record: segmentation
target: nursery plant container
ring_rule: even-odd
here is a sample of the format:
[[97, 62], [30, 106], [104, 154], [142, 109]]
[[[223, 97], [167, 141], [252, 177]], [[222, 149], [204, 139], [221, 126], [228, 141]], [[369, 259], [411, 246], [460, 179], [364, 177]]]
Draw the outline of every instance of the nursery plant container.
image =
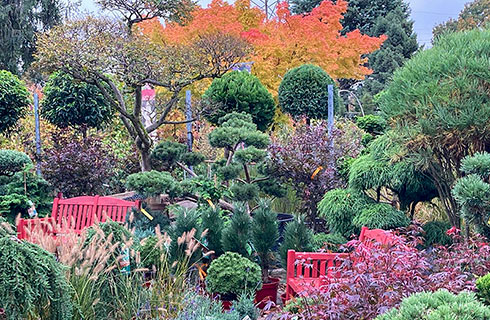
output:
[[229, 311], [233, 303], [233, 301], [237, 299], [237, 296], [234, 294], [218, 294], [214, 293], [216, 294], [212, 294], [212, 296], [214, 299], [218, 299], [220, 300], [222, 305], [223, 311]]
[[279, 242], [280, 244], [283, 240], [284, 236], [284, 231], [287, 223], [293, 220], [294, 220], [294, 216], [290, 214], [282, 213], [277, 213], [277, 217], [278, 225], [279, 236], [278, 240], [276, 244], [273, 248], [273, 251], [277, 251], [279, 247]]
[[269, 278], [269, 282], [263, 284], [261, 289], [256, 291], [255, 300], [256, 304], [257, 302], [260, 309], [263, 309], [266, 305], [268, 301], [271, 301], [277, 304], [277, 293], [280, 280], [279, 278]]

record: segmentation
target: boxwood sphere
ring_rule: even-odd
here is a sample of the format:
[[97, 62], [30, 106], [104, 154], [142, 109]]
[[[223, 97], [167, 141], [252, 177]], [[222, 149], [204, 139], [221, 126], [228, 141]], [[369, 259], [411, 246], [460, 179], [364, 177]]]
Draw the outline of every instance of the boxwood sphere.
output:
[[304, 117], [318, 119], [328, 119], [328, 84], [334, 84], [334, 111], [339, 111], [340, 107], [340, 102], [338, 93], [338, 89], [334, 81], [324, 70], [317, 66], [309, 64], [306, 64], [299, 67], [292, 69], [286, 73], [279, 87], [279, 105], [282, 111], [290, 114], [295, 118]]

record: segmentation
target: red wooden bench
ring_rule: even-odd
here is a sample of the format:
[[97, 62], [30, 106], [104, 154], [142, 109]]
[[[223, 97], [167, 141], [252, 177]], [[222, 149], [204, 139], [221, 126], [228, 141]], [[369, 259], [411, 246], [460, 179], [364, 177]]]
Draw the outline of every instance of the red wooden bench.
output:
[[[335, 267], [339, 267], [343, 260], [348, 257], [349, 253], [331, 253], [309, 252], [296, 252], [293, 250], [288, 250], [287, 263], [286, 290], [286, 300], [304, 291], [309, 287], [317, 287], [321, 286], [323, 277], [328, 277], [335, 276], [340, 277], [341, 275], [335, 273]], [[370, 246], [377, 242], [386, 245], [392, 244], [396, 238], [391, 232], [379, 229], [370, 230], [366, 227], [362, 227], [359, 240]]]
[[55, 235], [65, 232], [69, 230], [80, 234], [82, 230], [93, 225], [96, 221], [103, 222], [109, 219], [117, 222], [124, 223], [128, 212], [132, 207], [140, 209], [140, 201], [137, 200], [133, 202], [110, 197], [96, 196], [82, 196], [78, 197], [65, 199], [58, 197], [54, 199], [51, 217], [28, 219], [19, 219], [17, 225], [17, 233], [19, 239], [28, 239], [28, 230], [32, 230], [39, 227], [43, 232]]

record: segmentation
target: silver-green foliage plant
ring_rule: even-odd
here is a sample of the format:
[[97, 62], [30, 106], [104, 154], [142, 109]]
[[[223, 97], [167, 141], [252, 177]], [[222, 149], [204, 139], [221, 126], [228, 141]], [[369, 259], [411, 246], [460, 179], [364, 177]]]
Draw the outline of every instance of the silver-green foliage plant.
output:
[[0, 239], [0, 308], [6, 311], [6, 319], [11, 320], [26, 319], [30, 317], [51, 320], [62, 320], [71, 319], [73, 307], [71, 299], [71, 291], [66, 279], [63, 266], [57, 262], [54, 256], [36, 245], [3, 235]]
[[444, 319], [479, 320], [490, 319], [490, 308], [486, 306], [478, 300], [475, 294], [470, 292], [462, 292], [456, 295], [445, 290], [439, 290], [433, 293], [431, 292], [424, 292], [415, 294], [403, 300], [399, 308], [395, 308], [384, 314], [377, 317], [376, 320], [411, 320], [415, 319], [422, 320], [440, 320]]
[[208, 270], [208, 274], [206, 278], [206, 288], [209, 293], [217, 293], [227, 295], [239, 295], [248, 292], [253, 292], [256, 290], [261, 288], [261, 273], [260, 266], [237, 253], [231, 252], [227, 252], [212, 262]]
[[477, 153], [473, 156], [466, 157], [462, 160], [461, 169], [467, 175], [457, 180], [452, 192], [456, 202], [460, 205], [462, 216], [477, 229], [477, 231], [487, 236], [490, 236], [490, 227], [488, 223], [490, 216], [490, 153], [483, 152]]

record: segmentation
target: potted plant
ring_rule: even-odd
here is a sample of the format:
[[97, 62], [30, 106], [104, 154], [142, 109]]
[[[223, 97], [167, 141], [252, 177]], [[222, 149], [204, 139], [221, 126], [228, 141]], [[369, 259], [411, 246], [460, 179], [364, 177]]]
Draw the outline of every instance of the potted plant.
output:
[[252, 230], [252, 240], [262, 271], [262, 281], [263, 285], [261, 289], [256, 292], [256, 302], [259, 302], [259, 307], [261, 308], [265, 307], [266, 301], [269, 300], [276, 303], [277, 299], [277, 291], [279, 282], [279, 278], [273, 278], [269, 277], [269, 270], [271, 262], [274, 257], [272, 250], [279, 237], [278, 224], [276, 215], [271, 209], [270, 202], [261, 200], [253, 215]]
[[227, 252], [212, 262], [208, 270], [208, 274], [206, 278], [206, 290], [214, 295], [218, 295], [223, 304], [225, 310], [229, 309], [232, 301], [237, 299], [237, 296], [248, 291], [260, 289], [261, 285], [261, 275], [260, 266], [237, 253], [231, 252]]

